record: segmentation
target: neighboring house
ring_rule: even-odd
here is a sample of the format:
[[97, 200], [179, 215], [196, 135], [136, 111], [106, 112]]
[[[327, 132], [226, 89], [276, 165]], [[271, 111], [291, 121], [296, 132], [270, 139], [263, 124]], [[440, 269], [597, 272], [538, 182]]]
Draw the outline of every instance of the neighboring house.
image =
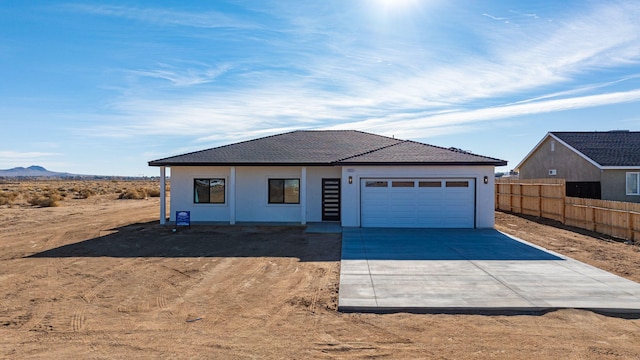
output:
[[[300, 223], [334, 221], [350, 227], [476, 228], [490, 228], [494, 226], [494, 167], [506, 165], [506, 161], [477, 155], [456, 149], [449, 149], [357, 131], [295, 131], [152, 161], [148, 165], [161, 167], [161, 194], [164, 195], [165, 167], [171, 167], [171, 221], [175, 221], [176, 211], [189, 211], [193, 222], [217, 222], [234, 224], [240, 222]], [[165, 222], [164, 214], [166, 199], [161, 198], [161, 223]]]
[[566, 180], [567, 188], [567, 196], [631, 202], [640, 202], [640, 132], [622, 131], [611, 131], [607, 132], [549, 132], [515, 168], [519, 173], [520, 179], [553, 178], [561, 178]]

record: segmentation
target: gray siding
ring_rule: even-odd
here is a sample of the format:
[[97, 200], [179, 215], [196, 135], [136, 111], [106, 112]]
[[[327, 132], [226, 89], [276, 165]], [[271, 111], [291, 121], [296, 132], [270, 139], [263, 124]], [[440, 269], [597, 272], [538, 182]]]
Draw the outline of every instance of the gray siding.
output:
[[602, 199], [609, 200], [640, 203], [640, 196], [635, 195], [627, 196], [626, 193], [626, 172], [640, 172], [640, 168], [633, 170], [604, 170], [602, 176], [601, 185], [602, 195]]
[[[567, 181], [601, 181], [601, 171], [597, 167], [554, 139], [549, 136], [536, 150], [519, 168], [520, 172], [519, 175], [520, 179], [559, 178], [563, 178]], [[556, 169], [557, 175], [552, 177], [548, 174], [550, 169]], [[552, 152], [552, 142], [556, 143]], [[604, 199], [604, 184], [602, 184], [603, 194]]]

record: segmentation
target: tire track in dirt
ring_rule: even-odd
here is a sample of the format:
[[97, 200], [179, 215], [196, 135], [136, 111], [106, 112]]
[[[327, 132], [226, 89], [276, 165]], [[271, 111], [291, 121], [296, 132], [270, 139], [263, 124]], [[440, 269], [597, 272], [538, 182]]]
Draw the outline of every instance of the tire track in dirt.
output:
[[355, 357], [363, 357], [367, 358], [376, 357], [384, 357], [393, 358], [396, 353], [400, 350], [405, 351], [415, 348], [415, 344], [410, 338], [399, 335], [388, 327], [375, 324], [372, 318], [365, 316], [356, 315], [351, 322], [358, 325], [360, 336], [376, 340], [372, 342], [354, 341], [347, 340], [343, 341], [338, 338], [345, 338], [345, 334], [339, 333], [334, 334], [334, 330], [325, 328], [325, 332], [317, 334], [317, 340], [314, 344], [314, 350], [325, 355], [329, 354], [340, 357], [345, 356], [350, 358]]
[[[317, 317], [318, 307], [323, 291], [328, 291], [327, 286], [330, 273], [323, 268], [300, 270], [297, 266], [294, 272], [301, 272], [295, 283], [291, 282], [291, 277], [282, 277], [280, 283], [284, 286], [277, 286], [278, 290], [276, 293], [286, 294], [274, 303], [273, 310], [264, 326], [269, 327], [273, 326], [276, 322], [288, 317], [295, 312], [301, 309], [306, 313], [305, 317], [309, 317], [311, 321], [305, 321], [301, 332], [315, 336], [318, 332], [319, 316]], [[308, 286], [313, 286], [313, 291], [310, 296], [303, 296], [309, 292]], [[314, 274], [311, 276], [305, 276], [305, 274]], [[300, 295], [300, 290], [304, 291]]]
[[[284, 318], [286, 318], [297, 309], [304, 300], [297, 294], [291, 294], [291, 290], [299, 286], [302, 282], [302, 278], [298, 278], [294, 284], [289, 277], [288, 281], [285, 276], [275, 287], [276, 289], [275, 294], [284, 294], [276, 299], [271, 299], [272, 306], [269, 311], [267, 319], [264, 325], [266, 327], [271, 327]], [[297, 266], [294, 272], [298, 271]]]
[[267, 294], [264, 299], [251, 296], [249, 298], [259, 299], [260, 303], [250, 305], [258, 309], [262, 308], [262, 316], [256, 320], [261, 322], [260, 326], [266, 328], [278, 327], [284, 319], [288, 319], [303, 308], [305, 312], [310, 305], [309, 300], [300, 293], [306, 287], [306, 283], [315, 281], [306, 276], [307, 272], [299, 262], [296, 261], [268, 258], [271, 274], [267, 277], [269, 281], [261, 284], [265, 288], [261, 291]]
[[158, 271], [154, 272], [157, 283], [156, 285], [158, 293], [155, 298], [155, 304], [164, 316], [173, 321], [181, 323], [185, 321], [188, 316], [185, 311], [183, 304], [186, 303], [182, 287], [189, 287], [187, 286], [180, 286], [184, 283], [192, 282], [193, 278], [189, 275], [175, 268], [167, 266], [163, 264], [155, 264]]
[[117, 266], [110, 268], [106, 273], [100, 274], [102, 279], [97, 285], [93, 285], [88, 291], [85, 291], [81, 297], [87, 304], [92, 304], [100, 293], [109, 285], [113, 282], [113, 275], [120, 272], [124, 269], [132, 269], [129, 271], [125, 271], [125, 273], [129, 273], [133, 272], [132, 265], [129, 261], [120, 262]]
[[55, 307], [56, 302], [48, 301], [43, 303], [35, 304], [29, 313], [30, 319], [19, 328], [31, 331], [42, 331], [46, 332], [59, 331], [68, 331], [70, 328], [68, 318], [59, 312], [58, 308]]
[[87, 307], [85, 306], [79, 306], [74, 312], [72, 317], [71, 326], [73, 332], [77, 332], [83, 330], [85, 326], [86, 320], [86, 313]]
[[98, 294], [104, 290], [111, 280], [110, 279], [106, 279], [106, 280], [101, 281], [98, 285], [91, 287], [91, 289], [85, 292], [81, 297], [87, 304], [92, 304], [95, 300], [97, 298]]
[[[54, 278], [56, 278], [63, 266], [63, 262], [61, 258], [57, 257], [49, 257], [46, 262], [47, 284], [50, 286], [54, 284]], [[67, 231], [63, 229], [55, 231], [54, 235], [49, 237], [43, 245], [45, 249], [48, 249], [59, 244], [65, 237], [67, 235]]]
[[253, 297], [246, 296], [248, 292], [256, 291], [256, 287], [265, 286], [265, 283], [256, 283], [256, 279], [260, 277], [259, 274], [264, 273], [268, 266], [266, 262], [266, 258], [262, 258], [253, 260], [250, 266], [246, 267], [245, 275], [243, 275], [240, 282], [229, 281], [225, 281], [226, 286], [222, 290], [227, 294], [233, 294], [228, 303], [232, 304], [231, 309], [235, 308], [239, 316], [243, 318], [244, 327], [254, 327], [258, 325], [262, 319], [254, 315], [255, 307], [247, 300]]
[[[190, 287], [189, 291], [184, 294], [185, 300], [195, 303], [205, 311], [201, 314], [196, 315], [204, 320], [198, 322], [203, 331], [214, 331], [220, 322], [226, 322], [230, 313], [243, 319], [237, 326], [248, 328], [256, 326], [260, 320], [253, 317], [247, 317], [249, 311], [253, 307], [247, 302], [246, 289], [256, 280], [256, 275], [264, 269], [265, 263], [258, 259], [251, 261], [247, 259], [222, 258], [212, 263], [213, 267], [208, 267], [202, 274], [199, 282]], [[202, 299], [211, 299], [208, 301], [204, 300], [209, 305], [204, 308]], [[232, 279], [224, 275], [228, 273], [234, 273]], [[235, 331], [235, 327], [228, 330]]]
[[[329, 273], [326, 269], [322, 268], [318, 268], [315, 272], [314, 278], [320, 277], [317, 283], [315, 281], [312, 283], [317, 284], [314, 291], [312, 296], [310, 308], [310, 312], [315, 314], [317, 309], [318, 301], [320, 297], [323, 290], [328, 291], [327, 286], [328, 288], [328, 281]], [[314, 323], [314, 327], [317, 323], [317, 319]]]
[[41, 304], [35, 304], [29, 313], [30, 318], [20, 328], [31, 331], [49, 331], [54, 329], [44, 321], [50, 313], [52, 308], [52, 304], [50, 302], [46, 302]]
[[[32, 331], [55, 331], [66, 330], [68, 325], [65, 320], [56, 310], [55, 304], [59, 304], [60, 290], [58, 281], [59, 277], [59, 273], [63, 266], [63, 261], [58, 258], [39, 259], [39, 262], [45, 266], [30, 274], [29, 278], [25, 280], [25, 285], [15, 291], [26, 291], [31, 292], [35, 289], [42, 289], [39, 293], [45, 296], [45, 298], [31, 298], [30, 302], [32, 306], [28, 313], [29, 319], [20, 328]], [[51, 235], [47, 236], [43, 243], [45, 245], [58, 242], [64, 238], [65, 231], [56, 231]]]
[[167, 301], [166, 291], [164, 291], [156, 297], [156, 305], [158, 309], [164, 317], [171, 321], [176, 322], [180, 321], [181, 322], [185, 320], [180, 318], [179, 313], [179, 309], [175, 309], [177, 305], [173, 304], [170, 304], [168, 300]]
[[[198, 322], [198, 326], [203, 328], [204, 331], [215, 331], [219, 319], [225, 316], [228, 307], [230, 306], [228, 301], [224, 301], [224, 297], [228, 295], [226, 282], [227, 278], [223, 274], [236, 271], [232, 266], [234, 264], [234, 260], [227, 258], [220, 258], [208, 262], [201, 266], [199, 270], [199, 276], [194, 284], [188, 288], [183, 297], [192, 304], [199, 313], [193, 315], [196, 315], [204, 320]], [[216, 309], [215, 313], [210, 312], [210, 309]]]

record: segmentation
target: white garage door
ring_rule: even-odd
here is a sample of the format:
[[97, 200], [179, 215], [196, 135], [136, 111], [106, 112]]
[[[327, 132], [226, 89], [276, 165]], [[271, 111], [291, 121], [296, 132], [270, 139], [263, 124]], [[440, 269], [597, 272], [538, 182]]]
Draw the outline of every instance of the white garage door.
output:
[[418, 228], [475, 228], [475, 183], [474, 179], [361, 179], [361, 227], [395, 227]]

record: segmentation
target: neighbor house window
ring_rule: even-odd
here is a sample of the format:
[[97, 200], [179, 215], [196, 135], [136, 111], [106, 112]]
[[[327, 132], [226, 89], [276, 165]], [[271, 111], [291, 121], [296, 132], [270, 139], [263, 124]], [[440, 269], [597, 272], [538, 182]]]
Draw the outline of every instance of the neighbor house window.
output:
[[271, 204], [300, 204], [300, 179], [269, 179], [268, 182], [268, 202]]
[[629, 195], [640, 195], [640, 172], [630, 172], [626, 174], [626, 194]]
[[221, 204], [225, 203], [225, 179], [194, 179], [194, 203], [208, 203]]

